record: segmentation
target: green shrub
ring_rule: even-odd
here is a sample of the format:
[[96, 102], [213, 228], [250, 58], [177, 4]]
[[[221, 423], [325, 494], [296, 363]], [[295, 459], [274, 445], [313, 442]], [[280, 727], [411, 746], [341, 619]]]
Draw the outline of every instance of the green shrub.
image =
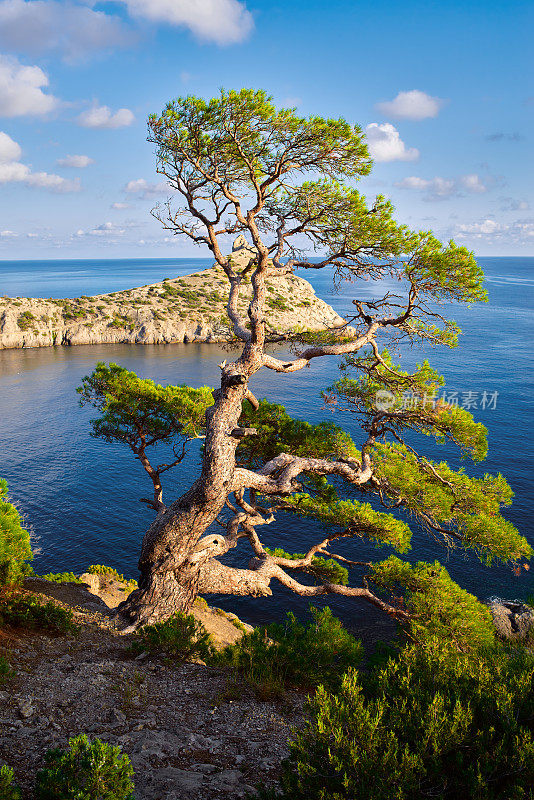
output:
[[58, 748], [48, 751], [45, 757], [45, 768], [37, 773], [35, 800], [133, 800], [133, 784], [132, 780], [133, 770], [129, 758], [121, 753], [120, 748], [111, 746], [97, 739], [91, 743], [84, 734], [69, 740], [69, 750]]
[[0, 479], [0, 586], [20, 583], [30, 569], [26, 562], [33, 559], [28, 531], [22, 527], [22, 522], [18, 511], [7, 499], [8, 486], [5, 480]]
[[362, 656], [362, 644], [349, 634], [327, 606], [322, 610], [310, 607], [313, 621], [307, 625], [301, 624], [291, 612], [284, 624], [275, 623], [246, 634], [235, 644], [228, 646], [214, 657], [214, 663], [236, 669], [261, 698], [266, 699], [282, 695], [285, 690], [291, 688], [311, 689], [322, 683], [333, 688], [339, 685], [343, 674], [348, 668], [358, 665]]
[[5, 657], [0, 656], [0, 685], [15, 674], [15, 672]]
[[6, 765], [3, 765], [0, 769], [0, 800], [21, 800], [22, 796], [21, 791], [18, 787], [12, 784], [14, 775], [12, 769]]
[[56, 605], [52, 602], [41, 603], [37, 595], [15, 593], [17, 592], [4, 592], [0, 597], [0, 624], [34, 630], [43, 630], [50, 633], [59, 634], [73, 633], [78, 629], [73, 620], [73, 613]]
[[72, 572], [63, 572], [61, 573], [48, 573], [41, 576], [44, 579], [52, 582], [61, 583], [72, 583], [81, 584], [85, 583]]
[[103, 575], [122, 583], [124, 583], [128, 590], [131, 591], [138, 588], [138, 583], [133, 579], [126, 579], [123, 574], [119, 573], [116, 569], [105, 565], [91, 565], [87, 568], [86, 572], [90, 574]]
[[180, 663], [194, 658], [205, 660], [213, 658], [214, 652], [210, 636], [201, 623], [197, 621], [193, 615], [187, 615], [179, 612], [163, 622], [144, 626], [134, 634], [134, 641], [131, 647], [133, 651], [139, 653], [144, 651], [151, 653], [163, 652], [171, 656]]
[[31, 328], [36, 319], [34, 315], [28, 310], [19, 315], [17, 319], [17, 323], [19, 328], [24, 331]]
[[497, 645], [475, 655], [461, 652], [440, 638], [428, 639], [422, 644], [412, 644], [360, 682], [356, 670], [348, 670], [337, 695], [320, 686], [308, 709], [310, 716], [305, 727], [291, 744], [290, 757], [284, 765], [280, 793], [269, 796], [297, 800], [420, 800], [433, 797], [444, 800], [532, 800], [534, 784], [534, 654], [528, 650]]

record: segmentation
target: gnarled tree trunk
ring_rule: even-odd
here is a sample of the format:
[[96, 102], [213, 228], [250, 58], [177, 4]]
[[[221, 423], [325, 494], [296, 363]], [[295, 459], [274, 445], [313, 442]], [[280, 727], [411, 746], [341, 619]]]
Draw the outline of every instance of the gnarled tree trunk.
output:
[[222, 368], [221, 389], [215, 392], [215, 403], [207, 412], [207, 430], [201, 475], [188, 491], [154, 519], [143, 540], [139, 565], [141, 575], [139, 586], [119, 608], [119, 614], [135, 626], [142, 624], [152, 624], [165, 618], [175, 611], [188, 611], [197, 595], [202, 568], [218, 549], [218, 540], [215, 536], [212, 548], [207, 541], [198, 549], [198, 542], [222, 509], [227, 499], [235, 470], [235, 450], [240, 440], [231, 433], [237, 428], [243, 401], [247, 393], [248, 374], [253, 367], [254, 359], [249, 351], [248, 357]]

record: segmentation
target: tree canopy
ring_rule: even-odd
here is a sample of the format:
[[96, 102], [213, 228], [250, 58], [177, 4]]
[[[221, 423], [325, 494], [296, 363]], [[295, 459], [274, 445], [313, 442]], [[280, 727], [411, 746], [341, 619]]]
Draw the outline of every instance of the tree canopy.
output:
[[[305, 597], [333, 594], [367, 601], [400, 621], [417, 615], [418, 603], [399, 600], [397, 584], [403, 584], [406, 597], [432, 590], [433, 582], [423, 578], [426, 567], [389, 559], [379, 564], [358, 560], [357, 540], [366, 540], [407, 554], [415, 523], [444, 546], [471, 549], [486, 565], [497, 561], [516, 564], [533, 553], [528, 542], [500, 513], [513, 495], [502, 475], [471, 478], [466, 471], [424, 456], [417, 444], [421, 436], [455, 446], [463, 457], [479, 463], [487, 453], [486, 429], [467, 411], [435, 399], [443, 379], [425, 360], [410, 373], [395, 363], [398, 347], [418, 345], [455, 347], [460, 331], [448, 313], [453, 306], [486, 300], [482, 273], [472, 253], [452, 242], [441, 244], [430, 231], [413, 231], [393, 219], [393, 206], [382, 195], [369, 202], [356, 188], [357, 180], [370, 172], [371, 164], [362, 130], [343, 119], [301, 118], [294, 109], [277, 109], [263, 90], [224, 91], [209, 101], [194, 97], [177, 98], [149, 120], [149, 140], [156, 145], [157, 171], [166, 178], [173, 196], [153, 212], [167, 229], [209, 249], [228, 281], [228, 317], [240, 352], [221, 364], [220, 388], [158, 387], [114, 366], [101, 366], [83, 381], [82, 400], [96, 405], [102, 416], [93, 422], [94, 435], [127, 443], [137, 455], [153, 441], [204, 435], [201, 472], [184, 495], [167, 506], [152, 503], [158, 514], [144, 537], [140, 561], [141, 583], [121, 610], [135, 624], [162, 619], [174, 610], [187, 610], [197, 593], [269, 594], [274, 580]], [[342, 326], [323, 331], [271, 330], [265, 320], [266, 284], [297, 270], [324, 269], [352, 282], [386, 280], [396, 288], [369, 300], [354, 299], [354, 311]], [[342, 357], [340, 378], [323, 394], [327, 404], [351, 411], [362, 429], [357, 442], [333, 422], [315, 425], [290, 417], [274, 399], [258, 401], [247, 386], [250, 378], [263, 367], [279, 373], [282, 382], [318, 358]], [[284, 549], [268, 547], [268, 525], [279, 511], [323, 522], [321, 534], [304, 555], [292, 552], [290, 526]], [[251, 558], [247, 569], [230, 567], [219, 559], [231, 548], [247, 544]], [[245, 260], [225, 252], [234, 236], [244, 236], [252, 248]], [[245, 319], [237, 303], [243, 282], [250, 279], [252, 294]], [[334, 541], [354, 539], [351, 557], [331, 551]], [[285, 342], [291, 353], [288, 357], [268, 345]]]

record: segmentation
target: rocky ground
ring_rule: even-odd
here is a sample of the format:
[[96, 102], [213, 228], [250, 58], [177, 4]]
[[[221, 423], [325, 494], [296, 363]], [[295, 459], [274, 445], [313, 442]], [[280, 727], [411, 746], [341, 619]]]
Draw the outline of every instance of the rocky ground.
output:
[[[199, 664], [174, 665], [163, 657], [134, 656], [127, 651], [132, 638], [115, 632], [107, 605], [84, 586], [52, 584], [33, 578], [26, 588], [53, 596], [56, 603], [73, 608], [80, 632], [75, 636], [53, 638], [40, 634], [0, 630], [1, 652], [17, 670], [0, 688], [0, 762], [13, 766], [16, 781], [22, 786], [25, 800], [31, 800], [36, 771], [43, 766], [43, 757], [49, 747], [65, 745], [69, 737], [82, 733], [120, 747], [133, 761], [136, 800], [213, 800], [242, 797], [259, 783], [275, 782], [282, 758], [287, 754], [287, 741], [292, 726], [301, 724], [304, 696], [294, 694], [280, 703], [261, 702], [243, 685], [237, 690], [228, 673]], [[234, 640], [242, 634], [229, 617], [200, 605], [196, 613], [222, 642]]]
[[[146, 344], [232, 341], [226, 311], [229, 283], [221, 268], [213, 267], [183, 278], [169, 278], [160, 283], [107, 294], [72, 299], [0, 298], [0, 349], [68, 345], [120, 343]], [[270, 327], [280, 333], [290, 333], [296, 329], [315, 331], [342, 326], [345, 322], [327, 303], [316, 297], [313, 287], [306, 280], [294, 275], [267, 278], [266, 318]], [[248, 276], [243, 282], [238, 306], [244, 320], [248, 320], [246, 311], [252, 292]], [[242, 266], [251, 257], [249, 248], [238, 242], [233, 252], [237, 265]]]

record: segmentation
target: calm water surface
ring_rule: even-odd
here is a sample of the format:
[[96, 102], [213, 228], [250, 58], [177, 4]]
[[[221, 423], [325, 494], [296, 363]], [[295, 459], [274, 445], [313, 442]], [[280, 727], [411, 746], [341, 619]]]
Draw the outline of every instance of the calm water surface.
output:
[[[175, 345], [151, 346], [108, 345], [0, 351], [0, 475], [9, 481], [11, 494], [32, 531], [37, 551], [34, 564], [37, 571], [82, 570], [90, 563], [107, 563], [134, 577], [140, 542], [152, 514], [137, 500], [149, 490], [145, 473], [126, 448], [102, 443], [89, 437], [90, 410], [79, 407], [75, 388], [98, 360], [113, 361], [159, 382], [214, 386], [220, 377], [217, 363], [230, 354], [219, 345]], [[402, 362], [410, 365], [425, 356], [445, 374], [448, 391], [471, 392], [480, 399], [484, 391], [497, 394], [496, 408], [472, 411], [489, 429], [491, 452], [482, 466], [465, 464], [471, 475], [500, 471], [509, 479], [516, 496], [506, 515], [534, 544], [533, 429], [534, 258], [489, 258], [478, 260], [486, 274], [490, 302], [470, 309], [455, 309], [451, 314], [465, 331], [458, 349], [405, 353]], [[12, 296], [71, 297], [123, 289], [197, 271], [210, 263], [200, 259], [163, 259], [159, 260], [0, 262], [0, 293]], [[259, 395], [284, 404], [292, 414], [315, 422], [332, 415], [321, 408], [319, 392], [338, 376], [335, 363], [320, 358], [300, 372], [282, 377], [266, 370], [255, 377], [252, 389]], [[410, 560], [440, 558], [463, 586], [482, 597], [492, 594], [523, 597], [534, 589], [528, 574], [518, 579], [506, 568], [486, 569], [470, 556], [447, 554], [416, 530]], [[288, 608], [300, 613], [308, 604], [275, 584], [273, 597], [258, 599], [217, 598], [218, 603], [252, 621], [280, 618]], [[313, 523], [281, 517], [264, 535], [267, 544], [298, 552], [305, 549], [316, 529]], [[352, 298], [381, 293], [369, 284], [344, 284], [336, 294], [329, 275], [300, 273], [313, 283], [317, 293], [343, 314], [350, 310]], [[182, 465], [168, 474], [164, 486], [167, 500], [178, 495], [190, 482], [200, 462], [196, 448]], [[328, 600], [335, 612], [360, 631], [375, 625], [376, 615], [371, 609], [344, 601]], [[355, 558], [386, 557], [390, 550], [377, 551], [356, 541], [338, 547]], [[361, 436], [350, 415], [335, 418], [361, 442]], [[458, 464], [455, 453], [444, 448], [425, 452]], [[232, 562], [245, 566], [249, 556], [245, 547], [230, 554]]]

